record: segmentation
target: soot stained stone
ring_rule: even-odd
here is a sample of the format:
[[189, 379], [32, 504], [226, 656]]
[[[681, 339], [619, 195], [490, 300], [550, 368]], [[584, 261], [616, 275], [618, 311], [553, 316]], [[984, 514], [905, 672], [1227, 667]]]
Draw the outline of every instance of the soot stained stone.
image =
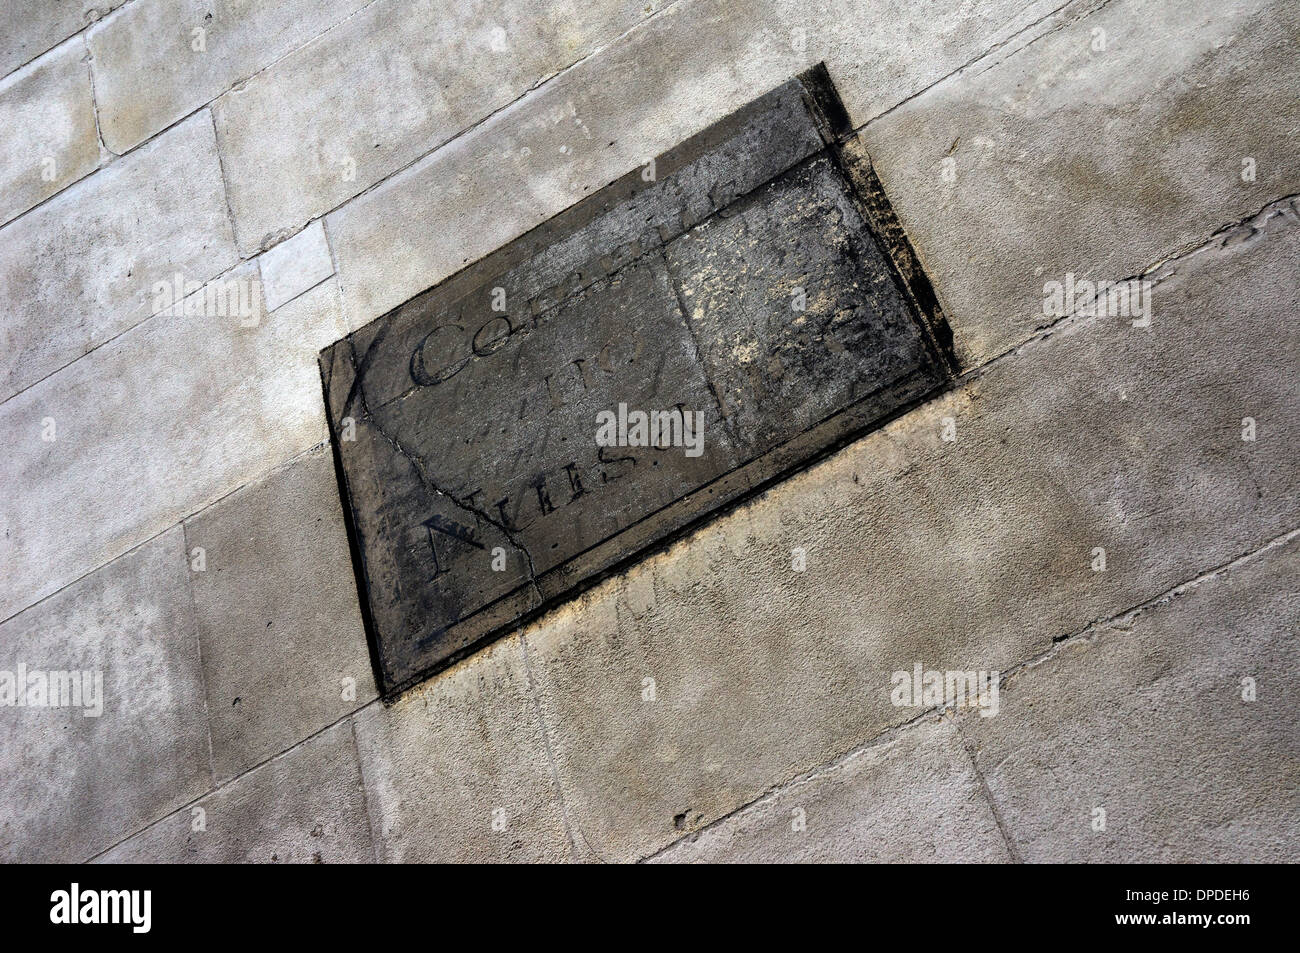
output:
[[[783, 85], [463, 271], [325, 349], [320, 360], [335, 453], [378, 677], [391, 694], [721, 508], [942, 387], [955, 374], [944, 317], [821, 67]], [[598, 414], [609, 413], [635, 422], [635, 412], [676, 412], [701, 421], [702, 444], [655, 446], [597, 442]]]

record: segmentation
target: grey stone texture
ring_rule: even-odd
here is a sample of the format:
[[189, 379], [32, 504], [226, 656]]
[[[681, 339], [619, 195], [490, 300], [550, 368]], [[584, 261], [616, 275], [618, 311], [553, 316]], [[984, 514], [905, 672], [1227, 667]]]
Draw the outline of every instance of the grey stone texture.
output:
[[31, 670], [99, 673], [102, 678], [102, 714], [95, 718], [74, 707], [4, 707], [0, 715], [0, 854], [6, 862], [77, 862], [103, 850], [206, 791], [212, 783], [197, 636], [192, 618], [182, 530], [175, 527], [0, 625], [0, 669], [13, 673], [21, 663]]
[[853, 753], [812, 777], [801, 779], [699, 833], [678, 841], [654, 858], [659, 863], [991, 863], [1009, 861], [1009, 853], [976, 773], [950, 718], [930, 717], [881, 743]]
[[86, 42], [93, 58], [101, 130], [105, 146], [114, 153], [123, 153], [250, 77], [314, 37], [339, 24], [366, 4], [367, 0], [287, 0], [269, 3], [212, 3], [207, 0], [135, 0], [118, 13], [88, 30]]
[[[1299, 736], [1292, 716], [1300, 703], [1300, 592], [1300, 536], [1147, 608], [1095, 629], [1013, 676], [1003, 687], [1000, 714], [994, 718], [964, 717], [961, 723], [1019, 857], [1028, 862], [1294, 862], [1300, 847]], [[1254, 680], [1254, 700], [1244, 700], [1246, 678]], [[1094, 829], [1097, 808], [1104, 810], [1104, 830]]]
[[[411, 5], [394, 0], [216, 5], [204, 60], [191, 53], [190, 3], [12, 0], [0, 22], [0, 289], [0, 668], [102, 668], [105, 714], [0, 706], [0, 858], [7, 860], [769, 860], [1284, 860], [1296, 854], [1297, 399], [1297, 20], [1287, 0], [991, 0], [679, 0], [673, 3]], [[383, 705], [358, 675], [358, 709], [324, 696], [338, 673], [365, 661], [347, 543], [331, 489], [318, 351], [486, 256], [774, 87], [822, 60], [952, 324], [964, 375], [960, 384]], [[914, 665], [1009, 672], [995, 718], [893, 707], [889, 675]], [[1042, 314], [1045, 282], [1146, 274], [1154, 284], [1152, 320]], [[251, 328], [208, 314], [158, 315], [153, 287], [178, 275], [192, 283], [261, 278], [270, 307]], [[209, 705], [247, 684], [248, 720]], [[206, 578], [189, 569], [188, 532], [208, 542]], [[255, 658], [286, 667], [277, 686]], [[1242, 677], [1255, 678], [1257, 701], [1242, 701]], [[329, 575], [283, 555], [300, 550]]]
[[57, 3], [46, 0], [7, 0], [4, 18], [0, 20], [0, 77], [5, 75], [34, 59], [105, 15], [123, 5], [128, 0], [61, 0]]
[[[317, 349], [343, 332], [336, 287], [329, 281], [251, 325], [238, 314], [223, 316], [168, 315], [145, 321], [62, 371], [0, 405], [0, 435], [7, 450], [0, 458], [0, 483], [32, 489], [0, 498], [0, 564], [5, 567], [6, 584], [0, 591], [0, 617], [7, 617], [326, 438], [316, 359]], [[256, 268], [246, 264], [221, 281], [254, 281]], [[43, 440], [47, 419], [54, 422], [54, 441]]]
[[540, 7], [523, 3], [448, 5], [431, 1], [376, 0], [339, 27], [295, 51], [221, 97], [214, 105], [240, 248], [246, 253], [271, 245], [287, 230], [292, 232], [428, 152], [633, 26], [655, 6], [632, 0], [565, 0]]
[[368, 817], [351, 722], [347, 719], [310, 738], [288, 752], [261, 765], [167, 817], [97, 858], [102, 863], [361, 863], [373, 860]]
[[[959, 358], [966, 364], [983, 362], [1025, 339], [1051, 320], [1042, 314], [1042, 284], [1071, 272], [1095, 280], [1122, 280], [1202, 241], [1211, 230], [1253, 214], [1275, 198], [1300, 192], [1300, 169], [1293, 157], [1300, 113], [1293, 72], [1280, 67], [1300, 57], [1300, 21], [1289, 4], [1244, 0], [1189, 6], [1178, 0], [1118, 0], [1105, 4], [1071, 4], [1065, 15], [1088, 15], [1047, 25], [869, 124], [863, 137], [882, 182], [940, 293], [954, 330]], [[1253, 181], [1242, 180], [1247, 159], [1252, 161]], [[943, 178], [945, 160], [951, 160], [952, 182]]]
[[210, 718], [214, 769], [218, 782], [234, 776], [343, 717], [375, 697], [374, 681], [360, 613], [330, 448], [318, 447], [200, 512], [185, 523], [186, 543], [193, 563], [195, 548], [202, 549], [203, 570], [191, 574]]
[[335, 272], [322, 222], [315, 222], [298, 234], [277, 245], [258, 257], [266, 307], [272, 311], [330, 277]]
[[0, 81], [0, 126], [6, 133], [0, 141], [0, 226], [93, 171], [99, 165], [100, 155], [90, 77], [84, 46], [76, 41], [66, 43], [29, 66]]
[[567, 860], [571, 855], [563, 807], [548, 761], [547, 744], [530, 689], [524, 647], [517, 637], [498, 642], [407, 693], [390, 708], [376, 703], [356, 715], [357, 737], [380, 860], [395, 862], [531, 862]]
[[186, 281], [203, 282], [233, 267], [236, 259], [210, 116], [199, 114], [128, 156], [105, 167], [0, 230], [0, 298], [7, 302], [0, 360], [0, 401], [9, 398], [132, 327], [155, 312], [156, 283], [173, 281], [178, 272]]
[[[902, 101], [1055, 6], [1050, 3], [994, 2], [977, 8], [948, 0], [939, 9], [935, 4], [828, 2], [805, 5], [764, 0], [690, 1], [671, 5], [620, 40], [577, 64], [511, 107], [497, 112], [430, 155], [384, 181], [327, 216], [349, 315], [361, 324], [380, 315], [549, 218], [632, 169], [826, 58], [838, 83], [834, 62], [852, 62], [857, 81], [842, 90], [849, 114], [859, 122]], [[930, 56], [898, 55], [923, 41]]]
[[[525, 632], [561, 783], [578, 839], [606, 858], [644, 857], [681, 834], [673, 818], [685, 813], [688, 831], [741, 807], [780, 779], [806, 772], [911, 716], [889, 703], [889, 673], [910, 668], [1008, 670], [1099, 618], [1106, 619], [1294, 528], [1298, 510], [1297, 409], [1290, 362], [1257, 360], [1260, 353], [1296, 354], [1296, 323], [1279, 317], [1300, 312], [1292, 265], [1300, 252], [1300, 218], [1289, 208], [1224, 236], [1214, 247], [1172, 266], [1155, 290], [1153, 326], [1142, 330], [1119, 318], [1083, 319], [985, 369], [956, 391], [926, 404], [670, 549], [548, 616]], [[1240, 439], [1243, 417], [1253, 416], [1269, 433], [1252, 443]], [[1096, 546], [1107, 550], [1107, 570], [1091, 569]], [[641, 700], [645, 678], [655, 679], [657, 701]], [[806, 571], [791, 568], [794, 548], [806, 550]], [[951, 418], [957, 439], [943, 442], [944, 418]]]

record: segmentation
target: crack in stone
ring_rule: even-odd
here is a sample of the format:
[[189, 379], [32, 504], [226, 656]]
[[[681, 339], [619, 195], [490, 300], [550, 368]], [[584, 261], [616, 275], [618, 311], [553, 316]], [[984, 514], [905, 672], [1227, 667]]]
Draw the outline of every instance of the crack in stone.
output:
[[384, 428], [370, 412], [360, 385], [362, 372], [369, 362], [377, 345], [388, 331], [385, 325], [368, 345], [360, 363], [356, 358], [355, 349], [349, 340], [348, 353], [354, 376], [345, 405], [345, 412], [356, 404], [363, 420], [388, 442], [399, 455], [411, 464], [425, 489], [444, 497], [460, 510], [487, 523], [502, 533], [513, 547], [524, 555], [528, 568], [529, 581], [540, 601], [544, 598], [537, 580], [537, 573], [531, 553], [502, 522], [495, 520], [485, 512], [473, 506], [437, 484], [430, 475], [421, 456], [405, 448], [397, 437]]

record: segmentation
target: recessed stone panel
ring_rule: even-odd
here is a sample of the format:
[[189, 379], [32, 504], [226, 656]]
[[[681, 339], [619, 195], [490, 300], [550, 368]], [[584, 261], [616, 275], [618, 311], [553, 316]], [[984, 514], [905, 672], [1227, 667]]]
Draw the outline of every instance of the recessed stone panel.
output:
[[[821, 68], [786, 84], [325, 350], [320, 357], [331, 427], [379, 672], [385, 691], [394, 691], [945, 384], [953, 373], [946, 322]], [[662, 424], [657, 446], [641, 425]]]

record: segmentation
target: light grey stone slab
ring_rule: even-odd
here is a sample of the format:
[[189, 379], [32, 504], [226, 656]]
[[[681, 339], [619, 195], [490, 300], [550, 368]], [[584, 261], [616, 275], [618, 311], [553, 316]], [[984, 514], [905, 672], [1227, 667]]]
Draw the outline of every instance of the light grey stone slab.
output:
[[814, 776], [797, 781], [709, 828], [677, 842], [655, 858], [655, 862], [754, 863], [972, 863], [1005, 862], [1010, 856], [979, 781], [950, 718], [931, 717], [882, 743], [857, 752]]
[[100, 863], [365, 863], [373, 859], [368, 818], [350, 719], [336, 725], [178, 811], [97, 858]]
[[[561, 785], [579, 844], [610, 860], [644, 856], [742, 806], [777, 784], [815, 768], [917, 713], [890, 703], [890, 673], [914, 668], [1003, 671], [1050, 648], [1053, 639], [1124, 611], [1216, 565], [1250, 551], [1300, 523], [1300, 408], [1291, 370], [1300, 347], [1300, 292], [1292, 278], [1300, 252], [1300, 217], [1290, 208], [1224, 236], [1214, 247], [1174, 264], [1154, 293], [1152, 325], [1144, 330], [1119, 317], [1081, 320], [985, 369], [960, 388], [910, 413], [524, 630]], [[1241, 440], [1244, 417], [1257, 421], [1257, 440]], [[1106, 549], [1107, 569], [1093, 571], [1097, 547]]]
[[73, 707], [3, 707], [0, 716], [0, 855], [8, 862], [80, 862], [208, 790], [211, 785], [207, 728], [197, 640], [192, 615], [181, 529], [178, 525], [0, 626], [0, 669], [13, 674], [21, 663], [31, 670], [98, 673], [102, 679], [102, 715], [89, 717]]
[[258, 258], [267, 310], [274, 311], [285, 303], [331, 276], [334, 270], [322, 221], [318, 221], [291, 238], [268, 250]]
[[[868, 126], [863, 135], [877, 172], [943, 301], [963, 364], [979, 363], [1009, 348], [1052, 320], [1043, 314], [1044, 284], [1072, 274], [1094, 281], [1127, 279], [1280, 197], [1300, 192], [1300, 167], [1293, 159], [1300, 112], [1292, 66], [1300, 55], [1300, 21], [1290, 3], [1261, 0], [1199, 2], [1117, 0], [1022, 47], [1008, 43], [994, 58], [939, 84]], [[1077, 3], [1065, 12], [1076, 15], [1091, 5]], [[1255, 179], [1242, 181], [1249, 159]]]
[[341, 25], [273, 65], [214, 102], [239, 246], [246, 254], [265, 248], [387, 176], [523, 94], [527, 89], [620, 35], [655, 6], [631, 0], [565, 0], [542, 7], [523, 3], [497, 4], [492, 10], [423, 0], [415, 3], [378, 0]]
[[100, 156], [89, 72], [83, 43], [71, 40], [29, 66], [0, 81], [0, 127], [6, 131], [0, 142], [0, 226], [96, 169]]
[[[149, 319], [82, 359], [0, 405], [0, 485], [26, 488], [0, 499], [0, 618], [7, 617], [326, 438], [317, 356], [319, 348], [342, 333], [336, 284], [330, 280], [247, 328], [241, 315], [162, 315]], [[221, 287], [252, 295], [257, 268], [251, 263], [220, 279]]]
[[205, 282], [235, 265], [236, 259], [210, 117], [201, 113], [130, 155], [98, 171], [0, 230], [0, 296], [9, 309], [0, 334], [0, 402], [57, 370], [154, 313], [157, 283], [174, 281], [178, 273], [186, 281]]
[[[1294, 717], [1300, 702], [1300, 592], [1300, 539], [1293, 539], [1148, 609], [1062, 645], [1052, 656], [1008, 679], [1001, 696], [1001, 712], [994, 718], [963, 717], [960, 728], [971, 744], [1016, 850], [1028, 862], [1293, 862], [1300, 851], [1299, 737]], [[1254, 700], [1245, 700], [1245, 679], [1253, 680]]]
[[273, 3], [212, 3], [208, 0], [136, 0], [118, 14], [91, 28], [86, 35], [95, 70], [95, 86], [104, 144], [115, 153], [123, 153], [343, 20], [366, 4], [367, 0], [290, 0]]
[[45, 52], [121, 5], [128, 0], [62, 0], [52, 3], [47, 0], [7, 0], [4, 17], [0, 21], [0, 77], [7, 74]]
[[358, 742], [380, 859], [392, 862], [452, 862], [563, 861], [571, 856], [563, 811], [547, 759], [545, 740], [529, 687], [522, 644], [516, 637], [500, 641], [404, 695], [393, 706], [371, 705], [356, 716]]
[[376, 693], [330, 448], [319, 447], [223, 499], [186, 522], [187, 547], [203, 551], [203, 570], [191, 574], [211, 725], [214, 771], [220, 782], [289, 747], [373, 699]]
[[[327, 218], [349, 316], [358, 325], [378, 316], [509, 241], [825, 58], [837, 87], [843, 75], [849, 85], [841, 89], [849, 114], [861, 120], [900, 102], [1011, 31], [1047, 11], [1049, 4], [983, 3], [976, 14], [957, 1], [930, 5], [844, 2], [774, 3], [769, 0], [739, 0], [727, 3], [685, 2], [675, 4], [619, 40], [406, 170], [387, 179]], [[924, 43], [934, 57], [916, 57], [913, 43]]]

